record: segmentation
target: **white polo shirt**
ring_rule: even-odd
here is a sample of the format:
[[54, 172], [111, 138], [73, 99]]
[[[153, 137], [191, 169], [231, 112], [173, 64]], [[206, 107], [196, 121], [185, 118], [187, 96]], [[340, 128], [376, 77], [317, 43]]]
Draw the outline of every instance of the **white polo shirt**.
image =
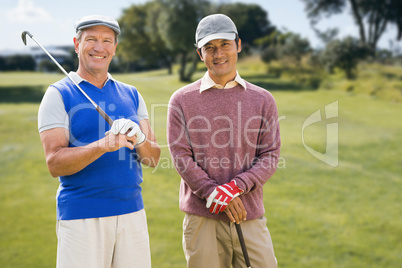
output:
[[[69, 129], [69, 119], [65, 108], [63, 99], [59, 91], [54, 87], [50, 86], [45, 93], [39, 108], [38, 117], [38, 128], [40, 133], [46, 130], [60, 127], [64, 128]], [[148, 114], [145, 102], [138, 91], [139, 102], [138, 111], [137, 109], [138, 120], [148, 119]], [[69, 76], [78, 84], [85, 80], [74, 72], [70, 72]], [[108, 78], [105, 83], [106, 84], [110, 79], [114, 80], [112, 76], [108, 72]]]
[[238, 83], [239, 84], [246, 90], [246, 85], [245, 81], [241, 78], [237, 71], [236, 72], [236, 76], [234, 80], [229, 82], [225, 85], [216, 84], [210, 77], [209, 74], [209, 72], [207, 71], [201, 80], [200, 92], [202, 92], [211, 88], [226, 89], [235, 87]]

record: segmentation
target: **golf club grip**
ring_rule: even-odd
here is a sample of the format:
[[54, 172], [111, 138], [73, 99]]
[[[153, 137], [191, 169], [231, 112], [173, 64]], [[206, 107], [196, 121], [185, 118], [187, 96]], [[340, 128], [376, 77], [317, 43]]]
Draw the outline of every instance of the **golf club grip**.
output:
[[240, 224], [235, 223], [236, 230], [239, 238], [240, 243], [245, 260], [246, 264], [248, 268], [251, 268], [251, 266], [247, 250], [244, 238]]
[[103, 109], [99, 107], [101, 106], [96, 105], [96, 109], [101, 116], [107, 121], [110, 126], [114, 125], [113, 124], [113, 120], [102, 110]]
[[[99, 107], [101, 106], [96, 105], [96, 109], [98, 112], [106, 121], [111, 127], [113, 124], [113, 120]], [[134, 143], [131, 141], [127, 141], [130, 142], [132, 144]]]

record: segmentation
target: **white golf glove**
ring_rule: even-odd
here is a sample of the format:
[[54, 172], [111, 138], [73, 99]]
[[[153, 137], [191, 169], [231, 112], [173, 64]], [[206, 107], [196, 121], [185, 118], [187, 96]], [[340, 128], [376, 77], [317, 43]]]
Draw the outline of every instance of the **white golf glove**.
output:
[[131, 120], [127, 119], [118, 119], [113, 122], [111, 129], [104, 134], [106, 135], [110, 133], [116, 135], [120, 133], [121, 134], [125, 134], [129, 137], [131, 137], [135, 135], [137, 140], [136, 145], [140, 144], [145, 141], [146, 137], [144, 133], [141, 130], [138, 124], [137, 124]]

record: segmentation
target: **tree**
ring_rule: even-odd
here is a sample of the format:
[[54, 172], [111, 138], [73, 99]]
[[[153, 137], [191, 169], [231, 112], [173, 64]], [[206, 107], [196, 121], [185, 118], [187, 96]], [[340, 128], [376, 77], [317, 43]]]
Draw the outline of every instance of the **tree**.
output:
[[261, 56], [262, 61], [266, 63], [270, 63], [272, 61], [277, 60], [279, 56], [278, 57], [278, 53], [279, 55], [277, 47], [271, 46], [272, 47], [267, 47], [262, 51]]
[[39, 63], [38, 68], [38, 70], [41, 72], [58, 72], [59, 70], [59, 68], [50, 60], [43, 60]]
[[270, 21], [268, 20], [268, 16], [267, 12], [258, 5], [254, 4], [234, 3], [236, 4], [223, 4], [217, 7], [217, 13], [227, 14], [234, 22], [238, 30], [239, 36], [242, 41], [242, 46], [247, 49], [247, 48], [255, 45], [254, 41], [259, 38], [270, 35], [271, 33], [275, 31], [275, 27], [271, 25]]
[[261, 57], [262, 61], [266, 63], [270, 63], [271, 61], [278, 60], [280, 56], [280, 47], [285, 44], [286, 39], [288, 34], [284, 34], [278, 30], [276, 30], [271, 33], [270, 34], [257, 39], [253, 42], [261, 49]]
[[280, 58], [287, 58], [293, 60], [299, 66], [301, 61], [302, 56], [306, 54], [311, 51], [310, 43], [307, 39], [299, 37], [301, 36], [292, 32], [282, 33], [278, 31], [275, 31], [269, 35], [263, 38], [257, 40], [257, 43], [261, 44], [264, 48], [261, 54], [261, 58], [264, 62], [268, 63], [273, 60], [276, 60]]
[[7, 61], [5, 57], [1, 56], [0, 57], [0, 71], [4, 71], [7, 70]]
[[330, 73], [336, 67], [344, 71], [347, 79], [353, 79], [356, 75], [355, 71], [359, 60], [364, 59], [368, 55], [370, 51], [367, 45], [363, 44], [358, 40], [351, 37], [347, 37], [341, 40], [334, 40], [328, 43], [325, 50], [321, 53], [321, 61], [326, 67]]
[[141, 5], [134, 5], [124, 10], [119, 22], [121, 27], [121, 33], [117, 50], [117, 55], [120, 63], [128, 65], [130, 71], [142, 65], [146, 68], [159, 66], [163, 64], [171, 70], [172, 61], [179, 60], [179, 77], [181, 81], [190, 81], [200, 60], [196, 52], [195, 44], [195, 32], [199, 21], [205, 16], [212, 13], [225, 13], [231, 17], [237, 25], [243, 47], [248, 45], [255, 46], [254, 40], [270, 33], [274, 30], [267, 18], [267, 13], [260, 7], [256, 5], [236, 4], [213, 5], [207, 0], [154, 0]]
[[402, 4], [400, 1], [396, 0], [391, 0], [393, 1], [390, 1], [388, 12], [390, 22], [396, 24], [397, 28], [397, 39], [398, 41], [402, 40]]
[[336, 28], [331, 28], [324, 31], [320, 31], [319, 29], [313, 27], [313, 29], [317, 35], [320, 40], [324, 43], [326, 44], [330, 42], [335, 39], [338, 34], [339, 34], [339, 30]]
[[[170, 52], [175, 55], [179, 56], [180, 65], [179, 74], [180, 81], [190, 81], [193, 73], [195, 72], [197, 64], [199, 60], [194, 48], [195, 38], [195, 30], [198, 23], [205, 14], [204, 8], [210, 4], [205, 0], [159, 0], [159, 1], [163, 7], [164, 12], [161, 13], [157, 24], [158, 26], [158, 31]], [[187, 66], [189, 59], [192, 63], [188, 68]]]
[[300, 35], [296, 34], [290, 34], [285, 41], [285, 42], [280, 48], [280, 53], [282, 57], [288, 57], [294, 60], [294, 63], [295, 61], [297, 65], [300, 65], [301, 60], [302, 56], [308, 53], [311, 49], [310, 44], [308, 40], [304, 38], [301, 38]]
[[360, 41], [370, 47], [372, 55], [374, 56], [378, 41], [385, 30], [388, 24], [397, 24], [397, 39], [400, 40], [402, 36], [402, 6], [399, 0], [328, 0], [302, 0], [306, 6], [305, 10], [313, 26], [320, 20], [322, 15], [330, 16], [343, 12], [350, 4], [351, 13], [359, 29]]
[[121, 27], [121, 34], [119, 38], [119, 44], [117, 48], [117, 55], [121, 63], [126, 65], [128, 70], [132, 71], [137, 69], [146, 68], [159, 67], [160, 64], [166, 66], [171, 73], [171, 62], [168, 49], [165, 44], [161, 39], [155, 24], [154, 21], [158, 19], [161, 11], [160, 5], [155, 1], [151, 2], [148, 2], [142, 5], [133, 5], [123, 11], [123, 16], [118, 20]]
[[174, 58], [174, 54], [169, 50], [160, 33], [158, 27], [158, 23], [160, 16], [163, 11], [163, 6], [156, 2], [148, 10], [147, 22], [148, 30], [152, 43], [157, 51], [159, 52], [158, 55], [168, 69], [169, 74], [173, 73], [172, 72], [172, 65]]
[[35, 70], [36, 64], [35, 60], [34, 59], [31, 55], [14, 55], [7, 58], [7, 70], [27, 71], [31, 71]]

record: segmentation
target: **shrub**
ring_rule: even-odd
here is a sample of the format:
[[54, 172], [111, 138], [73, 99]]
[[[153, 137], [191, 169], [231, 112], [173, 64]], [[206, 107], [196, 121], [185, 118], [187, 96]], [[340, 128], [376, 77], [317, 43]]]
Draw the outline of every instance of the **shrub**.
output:
[[358, 40], [351, 37], [347, 37], [341, 40], [334, 40], [328, 43], [325, 50], [321, 53], [321, 60], [326, 69], [329, 73], [333, 73], [334, 68], [338, 68], [344, 71], [347, 79], [352, 79], [356, 78], [356, 69], [358, 62], [368, 56], [370, 51], [368, 47], [359, 42]]

